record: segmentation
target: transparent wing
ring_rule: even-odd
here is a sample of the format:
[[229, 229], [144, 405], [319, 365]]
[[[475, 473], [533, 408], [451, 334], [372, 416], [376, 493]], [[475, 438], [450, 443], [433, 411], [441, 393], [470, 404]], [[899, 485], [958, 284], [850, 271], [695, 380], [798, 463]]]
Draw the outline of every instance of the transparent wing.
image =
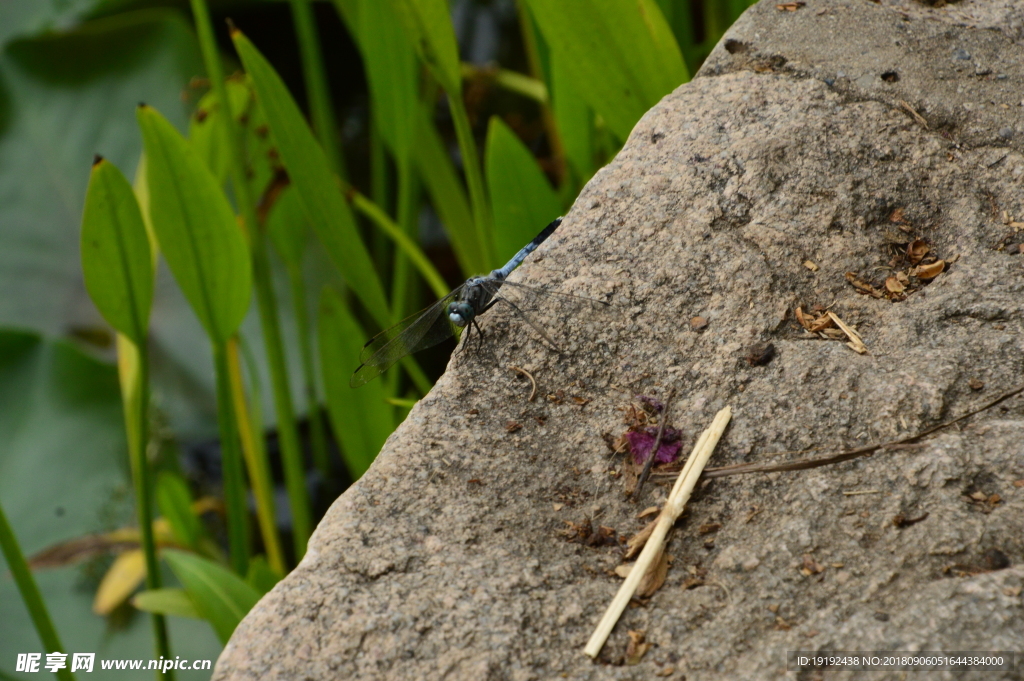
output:
[[[500, 285], [509, 287], [514, 290], [528, 300], [542, 300], [546, 297], [550, 296], [577, 301], [591, 305], [600, 309], [620, 306], [615, 303], [577, 295], [556, 291], [509, 281], [505, 281]], [[488, 284], [488, 289], [494, 289], [494, 284]]]
[[505, 303], [514, 315], [529, 326], [550, 346], [557, 351], [562, 352], [558, 344], [545, 332], [545, 328], [551, 328], [552, 315], [559, 316], [557, 300], [572, 307], [572, 312], [563, 309], [561, 313], [600, 323], [616, 305], [600, 300], [507, 281], [502, 282], [486, 281], [481, 283], [492, 296], [494, 301]]
[[457, 334], [461, 329], [449, 320], [447, 313], [447, 304], [457, 299], [465, 285], [461, 285], [443, 298], [422, 311], [407, 318], [378, 334], [366, 344], [360, 354], [361, 365], [355, 370], [350, 381], [351, 388], [357, 387], [375, 378], [405, 356], [433, 346]]

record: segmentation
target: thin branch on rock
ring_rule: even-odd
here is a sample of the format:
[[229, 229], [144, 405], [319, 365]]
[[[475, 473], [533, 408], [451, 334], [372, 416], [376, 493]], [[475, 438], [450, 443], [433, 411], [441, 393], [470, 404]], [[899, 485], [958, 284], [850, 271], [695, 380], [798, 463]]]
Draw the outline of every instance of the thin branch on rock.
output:
[[668, 420], [668, 416], [671, 404], [676, 392], [674, 387], [669, 393], [665, 401], [664, 407], [661, 414], [661, 421], [648, 457], [632, 495], [634, 499], [639, 497], [640, 493], [650, 474], [653, 463], [659, 450], [664, 433]]
[[713, 478], [744, 474], [804, 470], [835, 464], [870, 455], [882, 449], [904, 449], [903, 445], [914, 442], [1000, 404], [1010, 398], [1024, 392], [1024, 386], [1020, 386], [1001, 395], [995, 399], [976, 409], [968, 412], [952, 420], [942, 423], [910, 436], [884, 443], [869, 445], [826, 456], [805, 458], [781, 463], [758, 463], [738, 464], [706, 469], [703, 476]]

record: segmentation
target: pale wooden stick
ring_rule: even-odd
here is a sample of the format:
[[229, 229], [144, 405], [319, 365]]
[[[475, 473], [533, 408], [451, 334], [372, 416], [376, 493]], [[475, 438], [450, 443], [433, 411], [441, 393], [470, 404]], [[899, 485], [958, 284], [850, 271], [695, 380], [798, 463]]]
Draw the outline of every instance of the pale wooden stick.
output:
[[840, 319], [835, 313], [828, 311], [827, 314], [832, 320], [848, 337], [850, 341], [847, 345], [859, 354], [863, 354], [867, 353], [867, 347], [858, 333]]
[[635, 593], [637, 587], [653, 561], [663, 549], [666, 536], [682, 512], [701, 474], [731, 418], [731, 408], [725, 407], [718, 413], [709, 427], [701, 434], [679, 476], [658, 518], [657, 524], [634, 565], [595, 630], [584, 651], [590, 658], [596, 658], [622, 613]]

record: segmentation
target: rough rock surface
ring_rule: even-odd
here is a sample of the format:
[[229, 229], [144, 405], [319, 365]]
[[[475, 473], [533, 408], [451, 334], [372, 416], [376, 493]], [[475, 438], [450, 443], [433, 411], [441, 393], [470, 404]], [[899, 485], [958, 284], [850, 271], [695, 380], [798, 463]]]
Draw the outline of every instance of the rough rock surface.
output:
[[[649, 484], [640, 503], [626, 502], [604, 435], [624, 432], [623, 412], [638, 393], [661, 397], [676, 387], [673, 421], [689, 445], [720, 407], [731, 404], [735, 416], [711, 465], [772, 460], [776, 453], [816, 447], [829, 451], [899, 438], [957, 416], [1024, 381], [1024, 228], [1024, 64], [1024, 6], [1018, 2], [963, 2], [935, 9], [912, 1], [811, 0], [794, 12], [777, 10], [775, 0], [754, 7], [730, 31], [695, 79], [667, 97], [640, 121], [622, 153], [587, 186], [557, 233], [514, 275], [524, 281], [620, 303], [612, 315], [583, 315], [576, 301], [550, 306], [539, 318], [565, 351], [560, 355], [498, 307], [484, 317], [488, 351], [458, 353], [438, 386], [418, 404], [365, 477], [338, 499], [318, 529], [303, 563], [256, 606], [237, 630], [217, 664], [215, 679], [652, 679], [854, 678], [850, 671], [786, 672], [788, 650], [1024, 650], [1024, 396], [1009, 401], [909, 447], [809, 471], [741, 475], [702, 484], [668, 547], [673, 560], [665, 585], [643, 605], [627, 610], [596, 663], [581, 651], [617, 587], [621, 549], [569, 541], [565, 523], [604, 525], [627, 537], [644, 525], [637, 512], [664, 497], [665, 487]], [[918, 237], [951, 266], [899, 302], [859, 293], [844, 277], [848, 271], [876, 287], [905, 266], [900, 249]], [[859, 331], [870, 352], [858, 355], [839, 340], [810, 339], [794, 320], [794, 309], [826, 306]], [[622, 665], [628, 630], [643, 631], [652, 646], [637, 666]], [[771, 341], [777, 356], [762, 367], [744, 360], [747, 345]], [[929, 673], [928, 678], [1023, 678], [1017, 672]], [[528, 403], [529, 386], [508, 364], [531, 371], [541, 396]], [[921, 521], [900, 527], [892, 521], [900, 515]], [[708, 320], [702, 331], [689, 324], [694, 315]]]

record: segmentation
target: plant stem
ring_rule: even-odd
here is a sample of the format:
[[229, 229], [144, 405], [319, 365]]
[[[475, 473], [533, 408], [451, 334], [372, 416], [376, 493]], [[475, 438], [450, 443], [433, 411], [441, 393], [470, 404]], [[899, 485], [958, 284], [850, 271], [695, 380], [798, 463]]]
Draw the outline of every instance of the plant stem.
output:
[[[542, 119], [555, 168], [557, 183], [560, 187], [565, 184], [566, 162], [565, 150], [552, 112], [553, 100], [549, 91], [546, 101], [541, 102]], [[544, 84], [544, 74], [537, 42], [538, 35], [533, 20], [525, 3], [521, 2], [518, 6], [518, 15], [521, 35], [529, 66], [531, 76], [536, 80]]]
[[331, 170], [343, 178], [347, 177], [344, 160], [340, 150], [339, 137], [335, 123], [335, 114], [330, 97], [320, 45], [312, 10], [308, 0], [291, 0], [292, 14], [299, 45], [308, 99], [314, 130], [326, 154]]
[[[371, 115], [369, 125], [370, 198], [378, 206], [386, 209], [389, 204], [388, 165], [387, 156], [379, 124], [374, 116]], [[378, 230], [373, 230], [371, 239], [374, 260], [378, 270], [382, 276], [386, 276], [391, 246], [391, 242], [384, 233]]]
[[368, 218], [378, 227], [387, 234], [399, 249], [403, 251], [439, 298], [447, 295], [451, 291], [444, 279], [416, 243], [406, 235], [402, 229], [376, 204], [369, 200], [366, 196], [351, 188], [347, 188], [353, 208]]
[[[153, 528], [153, 477], [147, 454], [149, 435], [148, 347], [144, 344], [137, 345], [119, 333], [118, 338], [119, 364], [123, 405], [138, 519], [146, 568], [146, 590], [156, 590], [162, 587]], [[154, 612], [151, 616], [156, 654], [166, 659], [171, 659], [169, 640], [165, 616]]]
[[[255, 500], [259, 526], [270, 567], [282, 578], [287, 572], [275, 523], [276, 517], [271, 477], [264, 440], [262, 436], [262, 419], [258, 418], [259, 390], [252, 390], [252, 407], [251, 414], [247, 402], [244, 381], [242, 375], [237, 337], [228, 340], [228, 361], [233, 401], [236, 412], [242, 448]], [[254, 386], [257, 379], [253, 373]]]
[[238, 448], [238, 430], [231, 395], [231, 382], [226, 343], [215, 343], [214, 350], [217, 408], [224, 487], [224, 498], [226, 509], [230, 562], [233, 570], [243, 578], [247, 573], [249, 552], [248, 513], [241, 458]]
[[490, 211], [486, 196], [477, 148], [464, 104], [460, 96], [453, 97], [449, 92], [449, 105], [462, 158], [465, 177], [469, 191], [477, 237], [480, 245], [480, 251], [484, 253], [490, 266], [497, 266], [497, 258], [492, 236]]
[[206, 68], [225, 115], [219, 117], [224, 127], [225, 137], [229, 142], [232, 183], [239, 208], [242, 214], [252, 253], [254, 285], [271, 378], [281, 453], [292, 516], [296, 561], [303, 557], [312, 525], [309, 499], [305, 484], [304, 463], [296, 427], [280, 326], [270, 275], [271, 271], [263, 231], [257, 220], [255, 205], [245, 174], [245, 158], [241, 135], [230, 107], [219, 56], [214, 39], [208, 11], [204, 0], [191, 0]]
[[[312, 530], [311, 507], [306, 485], [304, 460], [296, 426], [278, 317], [271, 282], [269, 260], [266, 248], [253, 249], [254, 282], [256, 286], [258, 306], [271, 376], [271, 382], [277, 418], [279, 442], [292, 519], [292, 526], [296, 563], [304, 556], [308, 539]], [[260, 242], [265, 241], [265, 237], [260, 233]]]
[[[410, 241], [416, 243], [416, 211], [418, 195], [415, 175], [412, 171], [412, 163], [410, 158], [399, 159], [397, 221], [397, 225]], [[410, 263], [407, 255], [401, 250], [396, 249], [394, 259], [392, 285], [392, 312], [398, 320], [412, 312], [409, 298], [411, 278]]]
[[[31, 573], [23, 553], [3, 510], [0, 505], [0, 545], [7, 564], [35, 626], [38, 636], [47, 652], [65, 652], [48, 613], [37, 585]], [[66, 666], [57, 672], [57, 676], [64, 681], [74, 681], [74, 676]]]
[[312, 339], [306, 302], [307, 298], [305, 284], [300, 267], [289, 265], [288, 270], [291, 292], [301, 354], [307, 401], [307, 418], [309, 419], [313, 459], [322, 476], [326, 479], [330, 477], [330, 466], [326, 432], [319, 390], [316, 378]]
[[[444, 279], [421, 250], [379, 206], [353, 188], [345, 187], [354, 208], [368, 218], [391, 238], [395, 245], [406, 254], [434, 292], [440, 298], [446, 296], [450, 291]], [[411, 357], [405, 357], [400, 362], [419, 392], [425, 395], [433, 385], [419, 366]]]
[[[412, 242], [416, 243], [416, 227], [414, 218], [417, 201], [416, 181], [412, 168], [411, 159], [407, 153], [404, 158], [398, 159], [398, 179], [397, 224], [402, 233]], [[412, 312], [410, 299], [412, 278], [409, 258], [402, 249], [394, 249], [394, 258], [392, 270], [391, 303], [392, 314], [397, 319], [402, 319]], [[396, 395], [399, 387], [397, 372], [391, 372], [386, 381], [386, 394]]]

